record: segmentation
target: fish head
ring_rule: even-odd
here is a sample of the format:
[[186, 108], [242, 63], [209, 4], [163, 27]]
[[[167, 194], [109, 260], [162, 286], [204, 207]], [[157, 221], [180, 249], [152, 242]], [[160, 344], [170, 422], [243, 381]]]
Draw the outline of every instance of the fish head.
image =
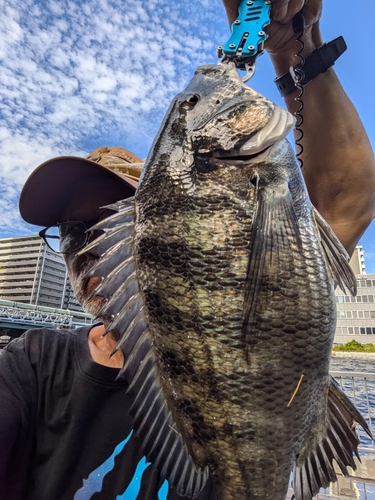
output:
[[[136, 197], [143, 193], [146, 199], [149, 195], [149, 189], [162, 191], [169, 198], [174, 190], [183, 196], [194, 192], [197, 186], [197, 182], [201, 184], [213, 182], [223, 188], [248, 185], [251, 178], [259, 177], [257, 167], [261, 162], [263, 172], [267, 170], [270, 164], [296, 165], [294, 153], [286, 138], [294, 125], [294, 117], [288, 112], [270, 101], [243, 83], [233, 63], [214, 65], [206, 65], [198, 67], [192, 79], [186, 88], [174, 98], [155, 139], [141, 176], [140, 183]], [[168, 188], [158, 188], [167, 184]]]

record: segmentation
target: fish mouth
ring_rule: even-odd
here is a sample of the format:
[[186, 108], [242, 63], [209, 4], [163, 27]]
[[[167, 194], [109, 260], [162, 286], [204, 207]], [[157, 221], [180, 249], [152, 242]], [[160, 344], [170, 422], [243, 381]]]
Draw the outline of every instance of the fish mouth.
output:
[[294, 128], [295, 122], [295, 117], [281, 107], [276, 106], [270, 119], [265, 126], [258, 131], [240, 147], [239, 153], [242, 155], [256, 154], [265, 149], [286, 138], [289, 132]]
[[205, 160], [209, 159], [221, 161], [240, 161], [245, 162], [253, 160], [261, 156], [264, 157], [268, 154], [271, 149], [276, 143], [274, 143], [258, 151], [251, 154], [238, 154], [231, 152], [230, 153], [223, 151], [215, 151], [208, 153], [203, 153], [199, 154], [199, 153], [195, 155], [198, 159]]
[[197, 156], [203, 159], [211, 158], [224, 161], [229, 160], [247, 161], [264, 159], [269, 153], [271, 148], [276, 144], [284, 140], [289, 133], [294, 128], [295, 122], [295, 118], [288, 112], [279, 106], [275, 106], [271, 117], [266, 125], [254, 133], [250, 138], [243, 140], [231, 150], [216, 150], [208, 152], [197, 152]]

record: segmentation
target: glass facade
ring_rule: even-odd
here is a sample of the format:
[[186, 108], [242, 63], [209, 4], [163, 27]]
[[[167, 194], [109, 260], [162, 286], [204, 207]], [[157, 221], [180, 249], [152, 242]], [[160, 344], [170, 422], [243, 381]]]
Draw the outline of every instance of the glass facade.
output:
[[53, 253], [38, 235], [0, 239], [0, 299], [43, 306], [81, 311], [81, 307], [75, 298], [66, 270], [62, 256]]

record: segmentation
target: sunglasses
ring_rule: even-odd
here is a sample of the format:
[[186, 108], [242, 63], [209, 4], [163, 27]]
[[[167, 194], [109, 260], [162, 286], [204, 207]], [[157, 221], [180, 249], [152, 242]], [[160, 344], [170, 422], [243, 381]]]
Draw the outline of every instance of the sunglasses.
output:
[[84, 222], [80, 221], [68, 221], [49, 226], [40, 231], [39, 235], [53, 252], [59, 254], [70, 254], [82, 249], [88, 242], [95, 231], [89, 229], [100, 221], [110, 216], [114, 212], [110, 210], [107, 210], [98, 217], [92, 220]]

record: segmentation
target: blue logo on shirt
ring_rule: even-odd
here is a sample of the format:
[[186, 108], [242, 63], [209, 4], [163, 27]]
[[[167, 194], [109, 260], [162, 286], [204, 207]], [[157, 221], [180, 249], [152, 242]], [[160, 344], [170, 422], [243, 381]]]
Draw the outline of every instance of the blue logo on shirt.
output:
[[[132, 430], [125, 440], [116, 446], [111, 456], [101, 465], [90, 474], [88, 478], [84, 480], [83, 486], [76, 493], [73, 500], [89, 500], [93, 494], [102, 490], [103, 479], [106, 474], [114, 468], [115, 458], [123, 450], [130, 439], [133, 431]], [[136, 470], [130, 483], [124, 492], [116, 497], [116, 500], [136, 500], [141, 486], [142, 475], [149, 464], [144, 456], [139, 462], [136, 468]], [[158, 493], [158, 500], [166, 500], [168, 492], [168, 482], [165, 480]]]

